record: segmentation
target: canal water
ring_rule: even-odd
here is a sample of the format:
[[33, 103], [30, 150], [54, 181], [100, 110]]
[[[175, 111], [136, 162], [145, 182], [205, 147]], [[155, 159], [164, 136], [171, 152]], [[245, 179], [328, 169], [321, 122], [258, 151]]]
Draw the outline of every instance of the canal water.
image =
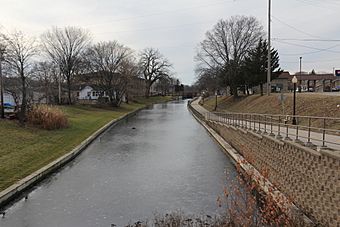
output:
[[223, 193], [223, 187], [226, 183], [225, 170], [230, 174], [236, 174], [234, 167], [228, 158], [200, 124], [195, 120], [187, 109], [185, 100], [163, 104], [158, 104], [137, 114], [105, 132], [78, 157], [59, 171], [35, 187], [30, 193], [27, 200], [21, 199], [6, 210], [6, 216], [0, 219], [0, 227], [92, 227], [97, 226], [110, 227], [112, 223], [120, 227], [139, 220], [152, 219], [155, 213], [162, 214], [173, 211], [181, 211], [188, 214], [207, 214], [212, 215], [222, 212], [216, 202], [217, 197]]

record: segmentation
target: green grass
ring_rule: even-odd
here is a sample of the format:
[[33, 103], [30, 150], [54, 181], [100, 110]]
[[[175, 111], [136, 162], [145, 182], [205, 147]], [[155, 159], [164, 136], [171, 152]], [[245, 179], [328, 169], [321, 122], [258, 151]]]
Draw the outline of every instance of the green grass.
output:
[[149, 99], [139, 98], [136, 101], [129, 104], [125, 104], [118, 108], [99, 108], [88, 106], [83, 106], [79, 105], [73, 106], [63, 106], [62, 108], [69, 120], [70, 126], [65, 129], [49, 131], [27, 126], [23, 128], [18, 126], [17, 122], [13, 121], [0, 121], [0, 191], [4, 189], [23, 178], [70, 151], [93, 133], [110, 121], [128, 113], [150, 104], [170, 100], [170, 97], [150, 97]]

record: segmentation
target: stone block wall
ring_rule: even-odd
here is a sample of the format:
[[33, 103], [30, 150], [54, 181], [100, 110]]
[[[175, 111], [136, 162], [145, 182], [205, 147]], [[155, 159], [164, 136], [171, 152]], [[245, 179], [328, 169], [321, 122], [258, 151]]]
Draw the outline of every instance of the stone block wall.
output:
[[236, 128], [211, 122], [206, 122], [217, 132], [259, 171], [267, 173], [268, 180], [272, 183], [306, 214], [306, 215], [315, 220], [321, 225], [339, 227], [340, 225], [340, 151], [316, 151], [290, 141], [282, 141], [266, 135], [262, 135], [251, 131]]

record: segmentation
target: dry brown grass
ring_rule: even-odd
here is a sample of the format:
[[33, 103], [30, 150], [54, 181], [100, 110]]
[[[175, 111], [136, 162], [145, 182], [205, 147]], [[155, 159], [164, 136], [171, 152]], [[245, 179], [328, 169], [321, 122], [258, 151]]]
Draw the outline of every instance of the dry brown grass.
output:
[[35, 105], [29, 112], [27, 117], [28, 121], [28, 123], [39, 127], [43, 129], [52, 130], [56, 129], [67, 128], [69, 124], [66, 116], [62, 110], [57, 107], [53, 106], [43, 105]]
[[[235, 100], [233, 97], [227, 96], [219, 97], [218, 102], [218, 106], [217, 111], [240, 112], [256, 113], [267, 114], [292, 114], [293, 104], [293, 94], [289, 93], [283, 95], [287, 98], [282, 106], [279, 100], [280, 94], [273, 94], [270, 96], [266, 96], [254, 95], [246, 97], [241, 97]], [[331, 96], [318, 94], [304, 93], [298, 93], [296, 101], [297, 101], [296, 105], [297, 109], [296, 108], [297, 115], [318, 116], [336, 117], [340, 118], [340, 110], [337, 106], [340, 102], [340, 96]], [[215, 101], [213, 97], [204, 102], [204, 106], [211, 111], [214, 107]]]
[[[292, 115], [293, 105], [293, 94], [290, 93], [284, 94], [285, 100], [282, 104], [279, 100], [280, 94], [271, 94], [271, 96], [266, 96], [254, 95], [243, 97], [235, 98], [228, 96], [219, 97], [217, 111], [220, 112], [255, 113], [264, 114], [273, 114]], [[306, 116], [325, 117], [340, 118], [340, 108], [336, 106], [340, 104], [340, 96], [334, 96], [311, 93], [297, 93], [296, 106], [296, 114], [299, 115]], [[215, 97], [210, 97], [204, 101], [204, 107], [212, 112], [215, 105]], [[326, 127], [330, 129], [340, 129], [340, 120], [327, 120]], [[322, 127], [322, 120], [316, 120], [312, 121], [312, 127]], [[307, 125], [307, 120], [301, 119], [300, 124]]]

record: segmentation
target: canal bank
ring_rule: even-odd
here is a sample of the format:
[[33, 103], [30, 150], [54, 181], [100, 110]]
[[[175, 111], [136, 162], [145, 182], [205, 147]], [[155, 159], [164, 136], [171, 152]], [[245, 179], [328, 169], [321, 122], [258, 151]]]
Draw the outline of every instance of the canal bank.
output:
[[146, 109], [110, 128], [85, 149], [82, 154], [33, 188], [29, 195], [27, 200], [23, 199], [17, 202], [7, 209], [5, 218], [0, 219], [0, 226], [30, 226], [34, 227], [45, 226], [109, 226], [113, 224], [124, 226], [135, 221], [153, 218], [155, 213], [163, 214], [170, 211], [181, 210], [186, 213], [214, 215], [224, 211], [216, 204], [217, 197], [223, 194], [225, 183], [225, 170], [232, 176], [237, 176], [234, 166], [204, 129], [192, 116], [188, 111], [184, 101], [153, 105], [151, 109]]
[[[10, 202], [15, 199], [28, 189], [30, 188], [46, 177], [50, 174], [57, 170], [77, 156], [90, 144], [100, 135], [108, 129], [123, 120], [134, 115], [139, 111], [152, 105], [156, 102], [160, 103], [169, 101], [171, 99], [165, 98], [161, 98], [151, 99], [149, 100], [145, 100], [139, 99], [137, 105], [131, 105], [134, 106], [129, 109], [125, 107], [121, 110], [118, 109], [118, 111], [116, 114], [113, 110], [112, 120], [107, 120], [105, 124], [100, 124], [99, 120], [97, 124], [100, 126], [96, 126], [97, 129], [85, 139], [77, 145], [70, 151], [56, 158], [51, 162], [28, 175], [0, 192], [0, 209]], [[101, 115], [108, 115], [109, 111], [104, 109], [98, 108], [83, 107], [72, 111], [79, 112], [88, 109], [92, 112]], [[26, 140], [24, 136], [18, 135], [23, 141], [18, 141], [18, 143], [22, 143]], [[24, 151], [25, 147], [21, 147], [20, 150], [25, 153]], [[88, 117], [89, 121], [88, 123], [92, 125], [90, 117]], [[121, 113], [128, 112], [125, 114], [119, 114], [119, 111], [124, 111]], [[2, 180], [5, 180], [5, 174], [2, 175]], [[50, 138], [41, 137], [42, 139], [46, 139], [50, 140]], [[74, 116], [69, 116], [74, 118], [78, 116], [76, 115]], [[66, 146], [67, 143], [60, 145]], [[99, 118], [103, 116], [100, 116], [94, 117]], [[21, 131], [26, 129], [20, 128]], [[6, 152], [11, 152], [11, 148], [10, 150]], [[17, 165], [21, 166], [19, 162]], [[78, 134], [73, 136], [79, 136]], [[85, 127], [83, 130], [86, 131]], [[31, 155], [34, 156], [33, 152]]]
[[76, 157], [90, 144], [99, 136], [109, 128], [113, 126], [123, 120], [136, 114], [136, 113], [145, 108], [141, 108], [134, 111], [111, 121], [98, 130], [71, 151], [61, 157], [38, 170], [21, 180], [4, 190], [0, 192], [0, 208], [5, 206], [13, 200], [18, 196], [22, 196], [23, 192], [24, 192], [31, 188], [36, 184], [47, 177], [52, 173], [62, 167]]
[[[195, 117], [206, 129], [210, 134], [221, 146], [227, 155], [240, 167], [241, 173], [248, 177], [257, 184], [258, 191], [271, 198], [280, 209], [293, 221], [295, 225], [312, 226], [322, 223], [331, 226], [336, 226], [337, 220], [332, 218], [325, 218], [325, 216], [331, 216], [330, 212], [321, 213], [317, 216], [306, 210], [306, 206], [311, 207], [315, 202], [311, 201], [309, 197], [309, 193], [304, 193], [305, 187], [300, 181], [305, 181], [309, 184], [306, 172], [310, 169], [311, 161], [315, 164], [317, 160], [315, 158], [321, 156], [310, 149], [306, 149], [301, 146], [289, 141], [280, 141], [266, 134], [261, 134], [251, 131], [246, 128], [236, 127], [218, 122], [212, 122], [205, 119], [206, 114], [210, 112], [199, 104], [199, 98], [188, 104], [189, 109]], [[321, 176], [320, 171], [323, 175], [328, 172], [327, 176], [330, 174], [334, 176], [335, 172], [329, 168], [337, 169], [336, 168], [332, 159], [329, 167], [326, 162], [321, 162], [325, 164], [321, 166], [321, 172], [318, 168], [314, 170], [316, 175]], [[295, 179], [297, 172], [301, 174], [304, 179], [300, 178], [298, 183]], [[336, 203], [325, 203], [325, 206], [333, 207]], [[333, 187], [331, 185], [328, 193], [332, 194]], [[307, 201], [302, 200], [307, 196]], [[317, 207], [320, 207], [316, 199]], [[305, 163], [306, 167], [300, 164]], [[295, 174], [293, 177], [288, 174]], [[303, 191], [299, 187], [304, 187]], [[299, 165], [294, 164], [298, 161]], [[327, 161], [330, 158], [326, 157]], [[260, 167], [259, 163], [263, 164]], [[301, 193], [296, 192], [297, 190]]]

